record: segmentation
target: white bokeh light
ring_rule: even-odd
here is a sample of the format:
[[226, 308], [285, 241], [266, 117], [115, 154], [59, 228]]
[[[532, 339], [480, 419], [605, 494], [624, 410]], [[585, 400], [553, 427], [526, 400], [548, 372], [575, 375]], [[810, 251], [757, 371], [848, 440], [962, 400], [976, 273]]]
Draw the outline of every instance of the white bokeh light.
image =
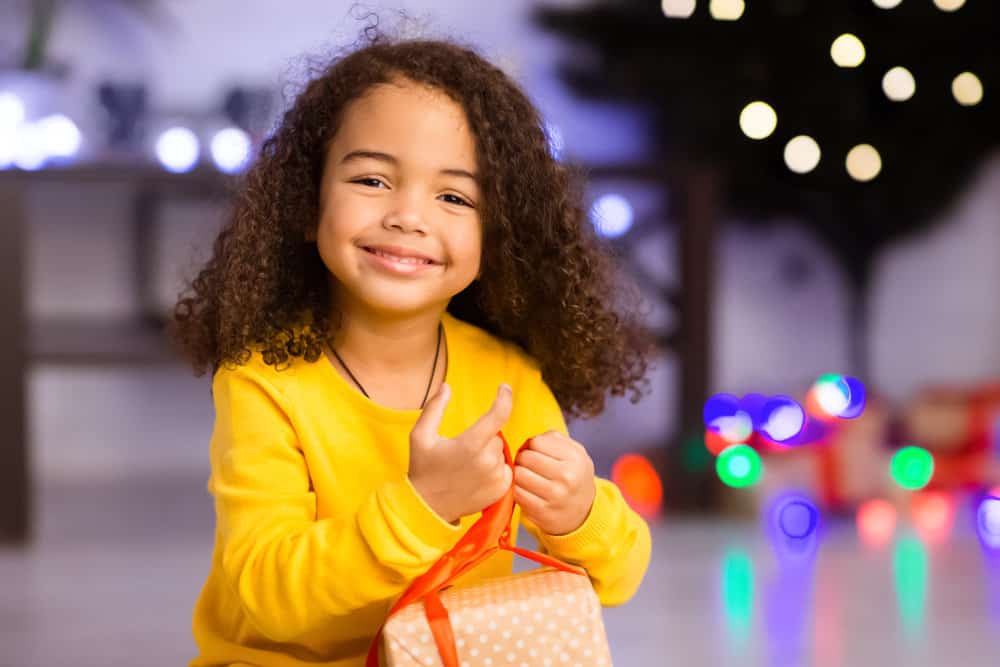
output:
[[842, 383], [827, 382], [823, 382], [816, 385], [816, 399], [822, 409], [828, 414], [834, 416], [839, 416], [846, 410], [850, 403], [850, 394], [843, 391], [844, 387], [839, 386]]
[[744, 0], [711, 0], [709, 6], [709, 12], [714, 19], [724, 21], [734, 21], [741, 18], [745, 10], [745, 4]]
[[592, 208], [592, 220], [596, 230], [602, 236], [608, 238], [616, 238], [625, 234], [632, 227], [634, 215], [633, 208], [626, 198], [617, 194], [606, 194], [599, 197], [595, 202]]
[[965, 5], [965, 0], [934, 0], [935, 6], [939, 9], [946, 12], [951, 12], [956, 11]]
[[661, 4], [661, 8], [665, 16], [672, 18], [688, 18], [694, 13], [696, 6], [696, 0], [662, 0]]
[[76, 124], [69, 118], [61, 114], [57, 114], [41, 119], [38, 123], [44, 137], [46, 154], [51, 157], [68, 158], [75, 156], [80, 149], [82, 142], [82, 136]]
[[24, 121], [26, 114], [25, 106], [20, 97], [13, 93], [9, 92], [0, 92], [0, 128], [9, 128], [18, 126]]
[[210, 148], [213, 161], [219, 170], [230, 174], [239, 172], [248, 165], [252, 143], [250, 137], [244, 130], [234, 127], [230, 127], [219, 131], [212, 138]]
[[865, 47], [859, 38], [854, 35], [847, 33], [836, 38], [832, 44], [830, 52], [833, 60], [838, 66], [845, 68], [851, 68], [858, 67], [865, 60]]
[[43, 167], [48, 157], [46, 150], [46, 142], [44, 132], [41, 126], [36, 123], [25, 123], [20, 126], [16, 135], [13, 164], [22, 170], [33, 171]]
[[891, 9], [896, 7], [901, 4], [902, 0], [873, 0], [873, 4], [877, 7], [884, 9]]
[[17, 127], [13, 126], [7, 127], [0, 125], [0, 169], [5, 169], [9, 168], [13, 165], [16, 154], [18, 133], [17, 135]]
[[988, 547], [1000, 549], [1000, 499], [992, 496], [988, 496], [981, 502], [977, 512], [977, 521], [980, 535]]
[[882, 87], [884, 92], [888, 99], [898, 102], [909, 100], [915, 93], [915, 80], [912, 74], [904, 67], [898, 66], [889, 70], [884, 76], [882, 80]]
[[846, 167], [850, 176], [856, 180], [862, 182], [866, 182], [872, 180], [880, 173], [882, 166], [881, 158], [878, 152], [873, 146], [866, 144], [861, 144], [851, 149], [846, 158]]
[[779, 442], [789, 439], [800, 433], [805, 424], [805, 413], [802, 407], [798, 405], [785, 405], [777, 408], [769, 415], [766, 424], [761, 428], [771, 439]]
[[161, 134], [156, 143], [156, 155], [162, 166], [173, 173], [182, 173], [190, 170], [197, 164], [200, 149], [197, 137], [190, 129], [182, 127], [175, 127], [167, 130]]
[[820, 147], [814, 139], [806, 135], [799, 135], [790, 140], [786, 145], [784, 152], [784, 160], [790, 170], [799, 174], [805, 174], [815, 169], [819, 162], [821, 157]]
[[747, 137], [754, 139], [764, 139], [773, 133], [777, 124], [777, 116], [775, 110], [765, 102], [756, 101], [747, 105], [740, 114], [739, 122], [741, 129]]
[[977, 76], [970, 72], [963, 72], [956, 77], [952, 83], [952, 93], [956, 100], [963, 106], [973, 106], [979, 103], [983, 97], [983, 87], [981, 82]]

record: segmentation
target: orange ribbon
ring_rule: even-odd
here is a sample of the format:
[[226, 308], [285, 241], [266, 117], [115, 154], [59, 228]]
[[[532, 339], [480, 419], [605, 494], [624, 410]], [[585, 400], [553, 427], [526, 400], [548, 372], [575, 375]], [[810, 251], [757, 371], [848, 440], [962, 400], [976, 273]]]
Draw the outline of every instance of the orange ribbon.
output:
[[[521, 549], [510, 544], [510, 527], [514, 506], [514, 488], [513, 484], [500, 500], [483, 510], [482, 515], [463, 537], [424, 574], [416, 578], [390, 610], [386, 620], [405, 607], [415, 602], [423, 600], [427, 620], [444, 667], [460, 667], [450, 617], [439, 596], [440, 592], [458, 578], [481, 563], [498, 550], [510, 551], [535, 562], [568, 572], [586, 576], [585, 570], [540, 553]], [[378, 667], [378, 654], [384, 623], [375, 636], [368, 652], [366, 667]], [[503, 442], [505, 462], [510, 466], [514, 466], [508, 443], [501, 432], [497, 432]]]

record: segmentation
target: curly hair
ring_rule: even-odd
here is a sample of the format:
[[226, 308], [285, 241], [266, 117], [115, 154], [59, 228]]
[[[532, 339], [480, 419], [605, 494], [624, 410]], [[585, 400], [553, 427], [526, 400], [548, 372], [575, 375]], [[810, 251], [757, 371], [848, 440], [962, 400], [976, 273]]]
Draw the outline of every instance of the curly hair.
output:
[[639, 305], [639, 290], [618, 271], [614, 251], [594, 233], [583, 208], [583, 175], [553, 158], [540, 115], [516, 83], [472, 49], [449, 40], [393, 39], [369, 27], [360, 46], [326, 64], [295, 99], [241, 182], [230, 213], [214, 244], [212, 257], [179, 297], [171, 325], [172, 336], [199, 376], [220, 366], [247, 363], [254, 348], [260, 350], [266, 363], [281, 368], [294, 357], [317, 362], [341, 318], [332, 311], [327, 271], [308, 232], [318, 223], [320, 185], [325, 156], [347, 105], [374, 85], [404, 79], [440, 90], [464, 108], [474, 138], [483, 191], [482, 213], [483, 239], [480, 277], [450, 301], [448, 312], [520, 347], [538, 360], [544, 378], [568, 418], [597, 416], [604, 409], [606, 392], [622, 397], [631, 388], [631, 403], [641, 399], [653, 338], [641, 324], [637, 308], [617, 309], [616, 304]]

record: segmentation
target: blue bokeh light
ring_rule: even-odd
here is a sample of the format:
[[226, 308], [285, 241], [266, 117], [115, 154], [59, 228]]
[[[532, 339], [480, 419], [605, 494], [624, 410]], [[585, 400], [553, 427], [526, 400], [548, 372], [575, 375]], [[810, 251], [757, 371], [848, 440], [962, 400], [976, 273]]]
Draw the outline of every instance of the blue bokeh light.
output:
[[599, 235], [608, 238], [617, 238], [627, 233], [632, 226], [634, 218], [634, 212], [632, 206], [626, 198], [618, 194], [610, 193], [600, 196], [595, 202], [591, 210], [591, 216], [592, 222]]

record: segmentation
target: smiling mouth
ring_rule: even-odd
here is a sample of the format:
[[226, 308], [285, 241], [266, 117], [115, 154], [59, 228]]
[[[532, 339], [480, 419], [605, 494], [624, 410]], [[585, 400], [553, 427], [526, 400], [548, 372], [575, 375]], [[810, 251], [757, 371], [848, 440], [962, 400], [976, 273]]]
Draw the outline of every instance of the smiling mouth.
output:
[[371, 254], [396, 263], [407, 265], [425, 266], [437, 264], [436, 262], [419, 258], [411, 257], [402, 257], [367, 247], [362, 249]]

